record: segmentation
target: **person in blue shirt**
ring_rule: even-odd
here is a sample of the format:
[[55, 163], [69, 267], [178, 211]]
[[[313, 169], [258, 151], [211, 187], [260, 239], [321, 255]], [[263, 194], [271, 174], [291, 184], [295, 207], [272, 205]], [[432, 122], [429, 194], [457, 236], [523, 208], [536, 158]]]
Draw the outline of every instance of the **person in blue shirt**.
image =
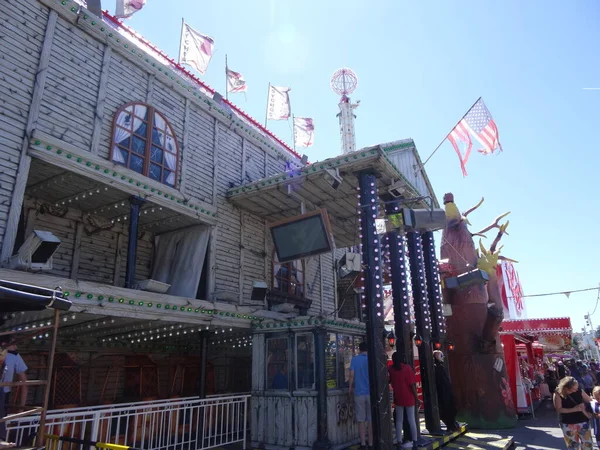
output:
[[[13, 382], [15, 377], [20, 381], [27, 381], [26, 375], [27, 367], [21, 356], [18, 354], [16, 342], [14, 336], [3, 336], [0, 345], [0, 382]], [[0, 387], [0, 417], [5, 417], [7, 401], [8, 397], [12, 390], [11, 386]], [[27, 385], [22, 385], [20, 391], [21, 395], [19, 405], [24, 406], [26, 402], [28, 392]], [[6, 428], [6, 422], [0, 423], [0, 443], [5, 442], [7, 437]]]
[[367, 346], [366, 342], [361, 342], [359, 346], [359, 354], [353, 357], [350, 367], [349, 386], [349, 393], [351, 397], [354, 396], [355, 411], [354, 412], [355, 418], [358, 424], [360, 438], [361, 450], [365, 450], [367, 441], [366, 436], [368, 427], [368, 440], [369, 450], [373, 445], [373, 436], [371, 412], [369, 381]]
[[284, 364], [281, 369], [275, 376], [273, 380], [272, 387], [272, 389], [288, 389], [288, 378], [287, 374], [288, 370], [287, 368], [287, 364]]

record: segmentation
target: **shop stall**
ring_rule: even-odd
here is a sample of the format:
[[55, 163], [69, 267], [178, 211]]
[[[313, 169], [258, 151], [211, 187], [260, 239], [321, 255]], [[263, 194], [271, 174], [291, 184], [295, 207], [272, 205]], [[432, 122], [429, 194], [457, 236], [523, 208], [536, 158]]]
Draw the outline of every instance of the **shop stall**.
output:
[[510, 320], [503, 321], [501, 337], [509, 380], [509, 385], [505, 395], [511, 395], [518, 413], [535, 415], [535, 409], [539, 404], [543, 397], [548, 392], [544, 382], [544, 353], [561, 354], [568, 352], [571, 348], [571, 340], [572, 330], [570, 318], [547, 318], [545, 319]]

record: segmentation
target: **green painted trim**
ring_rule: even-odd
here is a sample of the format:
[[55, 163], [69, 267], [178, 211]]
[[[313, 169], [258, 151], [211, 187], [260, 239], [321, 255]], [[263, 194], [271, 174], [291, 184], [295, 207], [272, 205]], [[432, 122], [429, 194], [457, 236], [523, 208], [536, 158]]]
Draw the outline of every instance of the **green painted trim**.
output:
[[[75, 155], [71, 152], [52, 145], [39, 139], [35, 139], [30, 145], [39, 150], [43, 150], [56, 153], [55, 154], [75, 161], [91, 169], [102, 172], [107, 176], [111, 176], [135, 185], [152, 194], [161, 196], [165, 199], [178, 204], [182, 206], [186, 206], [200, 214], [215, 218], [217, 217], [216, 208], [211, 205], [196, 202], [192, 203], [182, 197], [178, 197], [168, 194], [148, 185], [146, 180], [135, 178], [130, 174], [126, 174], [113, 169], [106, 165], [102, 165], [92, 161], [88, 160], [83, 156]], [[165, 187], [171, 188], [166, 185]]]

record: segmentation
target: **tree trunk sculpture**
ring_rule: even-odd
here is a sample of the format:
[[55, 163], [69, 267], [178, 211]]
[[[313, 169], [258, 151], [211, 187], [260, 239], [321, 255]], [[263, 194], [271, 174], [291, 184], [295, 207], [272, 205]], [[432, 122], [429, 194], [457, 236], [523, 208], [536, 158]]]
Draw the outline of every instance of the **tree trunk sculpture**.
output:
[[[452, 193], [444, 196], [446, 215], [446, 226], [442, 235], [440, 269], [442, 280], [469, 272], [478, 268], [487, 272], [489, 276], [489, 282], [485, 284], [474, 284], [461, 289], [443, 289], [444, 302], [452, 306], [452, 315], [447, 318], [448, 339], [454, 343], [456, 349], [449, 355], [450, 371], [459, 419], [465, 421], [472, 428], [510, 428], [516, 424], [516, 413], [506, 371], [499, 333], [503, 317], [502, 302], [495, 271], [499, 256], [496, 247], [508, 224], [499, 225], [499, 221], [509, 213], [499, 216], [492, 225], [478, 233], [472, 235], [468, 229], [467, 215], [480, 206], [483, 201], [462, 215], [455, 204]], [[499, 234], [488, 252], [481, 245], [482, 253], [478, 254], [473, 239], [475, 235], [480, 235], [494, 228], [499, 228]]]

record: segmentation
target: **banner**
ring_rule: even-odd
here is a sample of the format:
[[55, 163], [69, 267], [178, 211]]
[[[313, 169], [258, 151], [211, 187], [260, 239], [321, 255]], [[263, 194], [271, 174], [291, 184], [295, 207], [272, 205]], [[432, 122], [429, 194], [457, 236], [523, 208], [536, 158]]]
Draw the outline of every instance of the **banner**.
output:
[[292, 89], [288, 87], [282, 87], [270, 86], [269, 91], [267, 107], [267, 120], [285, 120], [289, 119], [291, 112], [289, 96], [289, 91]]
[[128, 18], [138, 11], [144, 7], [146, 0], [116, 0], [116, 7], [115, 18]]
[[314, 142], [314, 128], [313, 119], [309, 118], [304, 118], [294, 117], [293, 121], [294, 123], [294, 136], [295, 146], [300, 147], [311, 147]]
[[204, 75], [213, 54], [214, 40], [210, 37], [202, 34], [196, 31], [183, 21], [182, 25], [181, 40], [179, 58], [179, 63], [189, 65], [195, 68], [200, 74]]
[[232, 93], [247, 92], [247, 87], [246, 82], [242, 75], [239, 73], [229, 69], [230, 68], [226, 68], [227, 84], [227, 92]]

